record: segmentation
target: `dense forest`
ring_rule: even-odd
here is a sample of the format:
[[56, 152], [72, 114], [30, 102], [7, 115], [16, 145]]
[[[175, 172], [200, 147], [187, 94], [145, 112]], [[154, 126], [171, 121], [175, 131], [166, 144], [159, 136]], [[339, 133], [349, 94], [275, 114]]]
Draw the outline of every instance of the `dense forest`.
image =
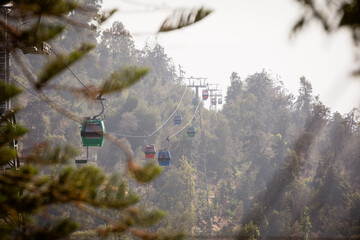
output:
[[[166, 211], [166, 218], [148, 229], [163, 233], [183, 232], [186, 238], [193, 239], [201, 238], [210, 239], [210, 235], [232, 238], [287, 237], [303, 239], [318, 238], [360, 238], [360, 136], [359, 111], [354, 108], [351, 112], [344, 114], [333, 112], [321, 102], [321, 97], [313, 94], [311, 82], [304, 76], [299, 76], [299, 89], [297, 95], [292, 94], [275, 78], [265, 71], [257, 72], [241, 80], [237, 72], [229, 73], [230, 83], [222, 109], [217, 111], [205, 108], [202, 102], [197, 110], [192, 103], [196, 93], [187, 88], [184, 76], [160, 44], [147, 45], [142, 49], [136, 49], [133, 38], [122, 23], [117, 21], [110, 28], [100, 32], [80, 31], [70, 27], [58, 38], [50, 43], [55, 52], [67, 52], [69, 45], [79, 42], [97, 43], [97, 47], [83, 59], [56, 77], [53, 83], [76, 87], [100, 83], [110, 75], [112, 71], [129, 66], [147, 67], [150, 71], [144, 78], [124, 91], [107, 96], [105, 102], [109, 108], [105, 113], [106, 132], [120, 138], [126, 139], [134, 153], [136, 162], [143, 165], [155, 160], [145, 159], [144, 150], [146, 144], [154, 144], [158, 150], [167, 148], [171, 153], [172, 159], [169, 167], [163, 167], [163, 172], [153, 181], [148, 184], [141, 184], [124, 174], [124, 178], [129, 182], [129, 189], [140, 196], [141, 201], [137, 204], [140, 209], [160, 209]], [[83, 151], [75, 158], [80, 158], [86, 154], [81, 142], [80, 125], [31, 93], [26, 91], [14, 102], [23, 108], [16, 116], [19, 122], [31, 130], [20, 142], [20, 154], [25, 155], [37, 144], [47, 141], [57, 144], [72, 144]], [[100, 167], [108, 174], [125, 173], [127, 156], [116, 145], [106, 141], [103, 147], [90, 147], [89, 152], [90, 160], [88, 164]], [[50, 89], [46, 94], [65, 109], [83, 117], [91, 116], [101, 111], [98, 102], [87, 102], [68, 91]], [[70, 235], [74, 239], [88, 239], [87, 231], [103, 222], [82, 213], [72, 206], [53, 206], [47, 211], [50, 216], [66, 215], [87, 226]], [[151, 137], [140, 137], [157, 130], [175, 110], [182, 115], [184, 125], [196, 117], [193, 123], [196, 128], [196, 138], [187, 138], [186, 128], [175, 135], [183, 126], [174, 125], [172, 119]], [[36, 74], [52, 56], [22, 55], [24, 63]], [[23, 74], [16, 64], [12, 62], [12, 77], [24, 85], [28, 86]], [[75, 19], [83, 17], [75, 12], [71, 17]], [[91, 16], [81, 21], [91, 21]], [[168, 136], [173, 136], [169, 141], [165, 141]]]

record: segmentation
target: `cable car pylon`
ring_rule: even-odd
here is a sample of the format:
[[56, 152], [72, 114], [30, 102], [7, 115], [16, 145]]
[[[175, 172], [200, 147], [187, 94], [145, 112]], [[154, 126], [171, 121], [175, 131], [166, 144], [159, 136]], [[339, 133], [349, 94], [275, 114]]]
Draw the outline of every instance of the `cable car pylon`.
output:
[[[10, 35], [7, 31], [5, 27], [1, 29], [0, 50], [0, 95], [5, 95], [5, 84], [10, 84], [10, 53], [15, 47], [21, 49], [24, 54], [45, 54], [50, 55], [50, 51], [51, 47], [47, 43], [43, 42], [38, 46], [26, 46], [21, 44], [16, 46], [13, 44], [14, 39], [10, 39]], [[0, 102], [0, 118], [1, 120], [0, 125], [7, 124], [11, 124], [13, 128], [16, 128], [17, 126], [15, 114], [12, 108], [11, 99], [5, 100], [7, 101]], [[4, 170], [11, 169], [20, 170], [20, 160], [18, 156], [18, 139], [14, 139], [8, 144], [15, 152], [15, 157], [6, 164], [1, 166]], [[13, 18], [10, 13], [13, 11], [12, 6], [0, 6], [0, 18], [7, 26], [11, 26], [8, 21]], [[17, 26], [17, 29], [28, 22], [20, 22], [20, 25]], [[37, 22], [40, 22], [40, 16]]]
[[217, 108], [218, 103], [220, 106], [223, 103], [222, 98], [221, 90], [215, 89], [210, 89], [210, 98], [211, 100], [210, 109], [214, 109], [215, 111]]
[[[212, 233], [212, 225], [210, 208], [209, 201], [209, 197], [207, 176], [207, 172], [205, 154], [205, 140], [204, 133], [202, 127], [201, 109], [200, 105], [199, 96], [199, 88], [205, 88], [209, 89], [209, 84], [206, 83], [207, 78], [201, 77], [195, 78], [191, 77], [187, 79], [190, 81], [188, 87], [195, 88], [195, 98], [193, 99], [194, 111], [194, 115], [192, 121], [192, 126], [191, 130], [188, 134], [192, 142], [192, 150], [190, 154], [192, 160], [199, 169], [203, 168], [203, 171], [205, 179], [205, 188], [207, 207], [207, 214], [206, 212], [207, 217], [208, 233], [211, 237]], [[208, 92], [203, 92], [202, 99], [205, 100], [207, 99], [206, 96]], [[199, 133], [195, 135], [195, 129], [197, 129]], [[197, 173], [201, 173], [198, 170]], [[197, 176], [200, 177], [200, 175]]]

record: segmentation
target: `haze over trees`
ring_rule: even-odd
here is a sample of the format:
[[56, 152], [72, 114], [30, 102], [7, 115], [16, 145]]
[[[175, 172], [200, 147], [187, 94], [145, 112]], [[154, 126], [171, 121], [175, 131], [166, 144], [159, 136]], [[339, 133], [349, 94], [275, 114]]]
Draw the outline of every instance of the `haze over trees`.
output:
[[[135, 236], [146, 239], [166, 238], [180, 232], [184, 233], [173, 238], [210, 238], [210, 236], [229, 236], [240, 239], [272, 238], [359, 238], [360, 234], [360, 130], [359, 113], [357, 108], [346, 114], [334, 113], [321, 102], [321, 96], [314, 96], [310, 80], [303, 76], [299, 78], [299, 90], [297, 95], [290, 94], [282, 84], [265, 71], [257, 72], [242, 80], [236, 72], [229, 73], [231, 84], [227, 90], [226, 102], [221, 111], [209, 110], [200, 105], [202, 126], [196, 133], [202, 136], [198, 143], [186, 136], [186, 130], [172, 138], [169, 146], [165, 139], [181, 128], [173, 125], [171, 121], [149, 138], [123, 136], [144, 136], [158, 128], [173, 112], [185, 92], [178, 110], [186, 123], [191, 120], [194, 110], [192, 103], [195, 94], [186, 88], [177, 69], [163, 47], [157, 44], [136, 49], [131, 35], [121, 22], [116, 22], [98, 36], [93, 32], [70, 27], [50, 42], [57, 54], [65, 52], [79, 40], [97, 44], [83, 59], [70, 66], [72, 73], [65, 66], [49, 83], [45, 81], [29, 84], [28, 77], [16, 60], [12, 59], [13, 79], [29, 88], [38, 86], [41, 91], [32, 90], [38, 97], [42, 93], [62, 108], [55, 108], [25, 90], [15, 101], [24, 109], [16, 113], [18, 121], [30, 130], [26, 135], [22, 127], [14, 132], [10, 126], [2, 126], [1, 151], [7, 151], [7, 137], [20, 137], [20, 156], [24, 163], [19, 171], [5, 171], [0, 173], [1, 239], [50, 237], [54, 238], [93, 239], [104, 237], [114, 239], [130, 239]], [[106, 113], [105, 123], [109, 137], [102, 148], [90, 148], [91, 164], [76, 168], [73, 160], [82, 156], [79, 124], [69, 117], [76, 116], [89, 116], [98, 111], [98, 102], [83, 100], [88, 94], [86, 88], [96, 93], [108, 93], [106, 103], [110, 109]], [[158, 149], [169, 148], [172, 156], [171, 164], [160, 173], [155, 161], [145, 160], [143, 151], [146, 143], [154, 143]], [[18, 56], [26, 67], [37, 73], [50, 60], [57, 61], [57, 55], [49, 57], [24, 55], [18, 51]], [[96, 11], [84, 16], [77, 9], [70, 14], [72, 20], [89, 22], [96, 14], [102, 2], [90, 1]], [[131, 73], [129, 78], [118, 78], [114, 71], [120, 74]], [[133, 77], [141, 75], [140, 82]], [[129, 160], [129, 151], [135, 154]], [[85, 89], [76, 77], [86, 85]], [[67, 116], [58, 111], [64, 109]], [[76, 146], [78, 152], [68, 145]], [[105, 87], [108, 82], [113, 88]]]

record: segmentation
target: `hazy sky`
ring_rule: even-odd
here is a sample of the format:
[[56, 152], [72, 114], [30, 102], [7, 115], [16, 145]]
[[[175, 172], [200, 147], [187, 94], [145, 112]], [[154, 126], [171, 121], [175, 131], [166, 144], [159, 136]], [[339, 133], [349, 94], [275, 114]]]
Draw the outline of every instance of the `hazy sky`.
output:
[[[121, 21], [133, 36], [137, 47], [141, 49], [146, 41], [152, 43], [156, 41], [164, 48], [167, 55], [172, 58], [177, 67], [179, 63], [186, 72], [186, 77], [207, 77], [209, 83], [220, 83], [224, 95], [230, 83], [229, 78], [232, 72], [237, 72], [243, 80], [248, 76], [264, 69], [276, 79], [282, 80], [286, 88], [296, 95], [299, 87], [299, 77], [304, 76], [312, 83], [314, 95], [320, 95], [320, 99], [326, 106], [331, 107], [332, 112], [337, 111], [344, 113], [359, 105], [360, 101], [360, 79], [351, 78], [351, 72], [354, 68], [354, 58], [350, 34], [345, 30], [329, 36], [323, 32], [318, 24], [314, 23], [306, 27], [298, 34], [290, 38], [291, 28], [300, 15], [302, 10], [294, 0], [167, 0], [104, 0], [104, 8], [117, 7], [120, 11], [110, 21], [107, 26], [116, 20]], [[195, 6], [202, 6], [215, 10], [211, 15], [195, 25], [172, 32], [159, 34], [155, 34], [164, 19], [171, 14], [174, 7], [191, 8]]]

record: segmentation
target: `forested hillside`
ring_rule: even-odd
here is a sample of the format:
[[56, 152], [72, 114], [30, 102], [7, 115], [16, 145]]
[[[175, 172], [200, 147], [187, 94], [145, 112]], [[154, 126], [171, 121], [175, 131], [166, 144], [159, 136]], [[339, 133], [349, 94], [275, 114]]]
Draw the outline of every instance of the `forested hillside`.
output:
[[[166, 218], [149, 229], [165, 233], [184, 232], [188, 238], [208, 238], [212, 235], [239, 237], [244, 236], [316, 238], [341, 238], [360, 237], [360, 132], [359, 112], [357, 108], [346, 114], [334, 113], [321, 102], [321, 96], [315, 96], [312, 91], [311, 81], [302, 76], [292, 81], [299, 81], [299, 94], [293, 95], [278, 81], [265, 71], [255, 73], [242, 80], [236, 72], [228, 72], [231, 83], [227, 90], [226, 101], [220, 111], [209, 110], [201, 103], [198, 110], [192, 103], [196, 93], [186, 87], [186, 83], [164, 48], [158, 44], [136, 49], [131, 35], [121, 22], [114, 22], [112, 26], [97, 35], [68, 28], [58, 40], [50, 43], [56, 52], [66, 52], [68, 46], [82, 39], [87, 42], [97, 43], [97, 47], [85, 58], [61, 74], [53, 83], [76, 87], [100, 83], [110, 75], [112, 71], [129, 66], [148, 67], [149, 72], [143, 79], [126, 90], [106, 97], [105, 123], [107, 132], [118, 138], [125, 138], [129, 143], [138, 163], [144, 165], [153, 160], [145, 159], [144, 150], [146, 144], [154, 144], [158, 150], [167, 148], [171, 153], [173, 159], [157, 179], [149, 184], [142, 185], [129, 179], [130, 189], [141, 196], [139, 207], [146, 209], [161, 209], [167, 212]], [[31, 130], [20, 143], [22, 155], [29, 151], [33, 146], [46, 140], [59, 144], [69, 143], [81, 149], [80, 125], [62, 114], [31, 93], [25, 93], [16, 102], [23, 108], [17, 119]], [[90, 163], [103, 168], [107, 174], [126, 171], [126, 156], [116, 145], [106, 141], [103, 147], [90, 147]], [[98, 102], [87, 102], [59, 88], [47, 92], [48, 96], [70, 112], [83, 117], [91, 116], [101, 111]], [[55, 207], [48, 214], [67, 215], [89, 226], [103, 224], [99, 220], [82, 214], [68, 207]], [[35, 74], [50, 57], [23, 55], [24, 61]], [[201, 122], [197, 126], [195, 138], [187, 138], [186, 129], [176, 134], [195, 114]], [[173, 125], [173, 118], [164, 123], [180, 104], [176, 112], [182, 115], [183, 125]], [[25, 85], [24, 76], [13, 62], [13, 77]], [[78, 240], [87, 232], [84, 228], [72, 236]], [[77, 159], [86, 154], [84, 149]], [[171, 135], [170, 141], [165, 140]]]

